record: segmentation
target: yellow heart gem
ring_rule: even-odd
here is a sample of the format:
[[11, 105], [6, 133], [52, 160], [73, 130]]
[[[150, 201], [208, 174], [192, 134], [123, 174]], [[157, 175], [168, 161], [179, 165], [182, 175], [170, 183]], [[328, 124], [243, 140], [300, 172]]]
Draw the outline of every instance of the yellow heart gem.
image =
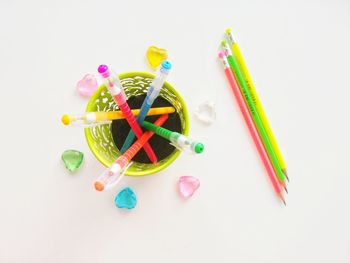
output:
[[168, 55], [167, 56], [167, 51], [164, 49], [159, 48], [155, 46], [151, 46], [147, 49], [146, 56], [149, 63], [152, 68], [157, 68], [163, 61], [167, 59]]

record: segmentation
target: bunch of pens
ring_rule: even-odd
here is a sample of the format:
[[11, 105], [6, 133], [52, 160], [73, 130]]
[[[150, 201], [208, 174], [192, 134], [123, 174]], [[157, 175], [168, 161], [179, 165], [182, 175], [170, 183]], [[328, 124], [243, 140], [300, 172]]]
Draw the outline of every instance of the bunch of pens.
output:
[[222, 51], [219, 52], [219, 57], [223, 65], [225, 74], [232, 89], [249, 130], [263, 162], [274, 189], [279, 198], [286, 204], [283, 192], [283, 188], [287, 193], [286, 182], [289, 180], [287, 174], [286, 165], [283, 159], [282, 155], [272, 131], [252, 81], [238, 45], [234, 40], [230, 29], [226, 29], [225, 39], [221, 43]]
[[[164, 61], [161, 65], [147, 92], [147, 94], [140, 109], [138, 110], [131, 110], [128, 104], [126, 96], [118, 76], [105, 65], [99, 65], [98, 71], [105, 85], [118, 107], [120, 111], [106, 112], [90, 112], [78, 115], [65, 115], [61, 118], [64, 125], [75, 125], [85, 127], [90, 127], [95, 125], [108, 124], [117, 119], [126, 119], [131, 129], [120, 151], [121, 155], [114, 161], [112, 165], [97, 178], [94, 183], [95, 189], [99, 191], [114, 187], [121, 179], [132, 162], [133, 158], [138, 152], [143, 147], [149, 159], [153, 163], [157, 163], [157, 157], [148, 141], [154, 134], [156, 134], [168, 140], [177, 149], [196, 154], [201, 153], [204, 149], [203, 144], [192, 140], [182, 134], [160, 127], [168, 120], [168, 114], [175, 112], [173, 107], [150, 108], [158, 96], [169, 72], [172, 67], [170, 61]], [[154, 123], [150, 123], [144, 120], [148, 115], [161, 115]], [[141, 128], [142, 127], [148, 131], [144, 132]], [[136, 135], [137, 140], [133, 143]]]

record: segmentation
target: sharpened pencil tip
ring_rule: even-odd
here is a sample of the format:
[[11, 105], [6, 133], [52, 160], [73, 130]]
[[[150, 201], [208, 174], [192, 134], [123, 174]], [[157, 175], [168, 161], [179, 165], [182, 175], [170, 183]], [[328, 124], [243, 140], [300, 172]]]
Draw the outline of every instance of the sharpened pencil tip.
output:
[[289, 179], [288, 174], [286, 169], [282, 169], [282, 171], [284, 174], [288, 182], [289, 182]]
[[284, 185], [284, 189], [287, 194], [288, 194], [288, 191], [286, 187]]
[[279, 193], [279, 196], [282, 201], [286, 207], [286, 202], [284, 197], [282, 193]]
[[280, 185], [284, 188], [286, 188], [286, 182], [281, 180], [279, 180]]

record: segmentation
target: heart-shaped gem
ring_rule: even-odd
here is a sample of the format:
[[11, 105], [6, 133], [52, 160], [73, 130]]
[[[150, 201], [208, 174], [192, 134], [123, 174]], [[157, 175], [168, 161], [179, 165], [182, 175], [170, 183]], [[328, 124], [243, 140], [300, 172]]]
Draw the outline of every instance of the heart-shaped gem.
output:
[[215, 103], [210, 101], [206, 101], [198, 106], [195, 111], [195, 115], [197, 118], [199, 120], [206, 124], [211, 124], [215, 121], [216, 117]]
[[179, 178], [178, 185], [179, 191], [182, 196], [186, 198], [188, 198], [192, 196], [195, 191], [199, 188], [200, 184], [199, 179], [195, 177], [191, 176], [182, 176]]
[[152, 68], [157, 68], [163, 61], [167, 59], [168, 55], [167, 56], [167, 52], [165, 49], [159, 48], [155, 46], [151, 46], [147, 49], [146, 56], [149, 63]]
[[76, 87], [79, 94], [83, 96], [88, 97], [92, 95], [97, 88], [98, 87], [98, 83], [94, 75], [90, 74], [86, 74], [77, 84]]
[[118, 193], [114, 200], [117, 207], [119, 208], [123, 208], [132, 209], [136, 206], [137, 202], [137, 198], [135, 194], [131, 188], [127, 187], [126, 187]]
[[61, 158], [63, 161], [65, 166], [69, 171], [73, 172], [78, 170], [81, 166], [83, 162], [84, 156], [85, 155], [81, 152], [76, 150], [67, 150], [62, 154]]

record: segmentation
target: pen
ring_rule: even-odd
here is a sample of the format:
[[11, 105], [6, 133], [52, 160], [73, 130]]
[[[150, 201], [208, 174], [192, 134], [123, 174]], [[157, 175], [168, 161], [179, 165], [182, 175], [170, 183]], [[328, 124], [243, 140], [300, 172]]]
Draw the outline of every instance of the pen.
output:
[[[121, 111], [122, 111], [125, 117], [131, 128], [135, 133], [138, 138], [142, 136], [143, 133], [133, 114], [132, 114], [129, 106], [126, 101], [126, 97], [121, 86], [119, 79], [117, 76], [112, 79], [108, 66], [104, 65], [101, 65], [98, 67], [98, 71], [102, 78], [106, 80], [106, 84], [107, 88], [111, 94], [111, 95]], [[144, 146], [145, 151], [152, 163], [157, 163], [157, 158], [152, 149], [150, 145], [147, 142]]]
[[184, 135], [177, 132], [174, 132], [146, 121], [144, 121], [141, 126], [170, 141], [172, 145], [176, 147], [177, 149], [185, 151], [189, 153], [198, 153], [196, 154], [202, 153], [204, 149], [204, 145], [201, 143], [190, 139]]
[[[112, 122], [112, 120], [117, 120], [125, 118], [122, 111], [111, 111], [107, 112], [101, 111], [96, 112], [88, 112], [84, 114], [75, 114], [77, 115], [70, 114], [66, 114], [62, 116], [61, 120], [64, 125], [68, 125], [84, 127], [90, 127], [103, 124], [108, 124]], [[151, 108], [146, 116], [160, 115], [165, 114], [175, 113], [175, 108], [171, 107], [158, 107], [156, 108]], [[131, 111], [134, 116], [138, 115], [141, 109], [132, 109]]]
[[[98, 191], [102, 191], [110, 188], [114, 186], [121, 180], [125, 173], [126, 169], [128, 165], [132, 159], [148, 140], [152, 137], [154, 133], [150, 131], [147, 131], [123, 154], [116, 159], [109, 169], [105, 170], [97, 179], [94, 183], [95, 189]], [[155, 122], [156, 125], [163, 125], [168, 118], [168, 114], [164, 114], [159, 117]]]
[[[170, 62], [168, 61], [163, 61], [159, 70], [156, 76], [152, 82], [148, 90], [147, 95], [144, 100], [140, 110], [140, 112], [136, 119], [139, 124], [141, 125], [147, 115], [148, 112], [157, 97], [158, 97], [159, 93], [172, 66]], [[133, 141], [135, 136], [132, 130], [131, 129], [121, 149], [122, 153], [126, 151]]]

